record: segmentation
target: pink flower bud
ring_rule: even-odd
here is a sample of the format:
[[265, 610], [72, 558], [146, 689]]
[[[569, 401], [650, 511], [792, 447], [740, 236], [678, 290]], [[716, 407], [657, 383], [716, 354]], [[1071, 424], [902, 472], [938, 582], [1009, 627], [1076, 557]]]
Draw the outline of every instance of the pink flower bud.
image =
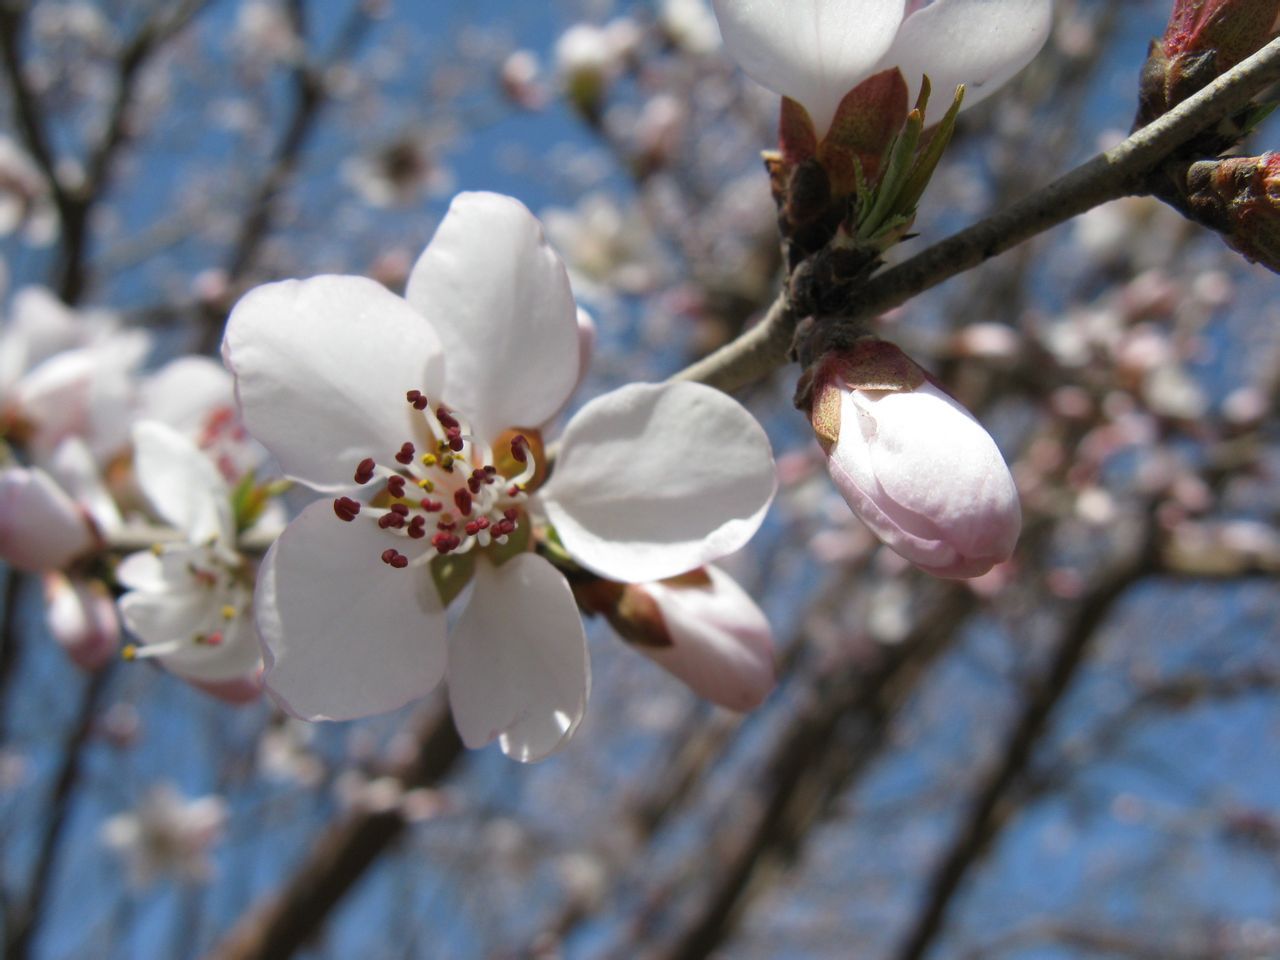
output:
[[807, 411], [826, 454], [829, 473], [852, 510], [886, 545], [928, 573], [947, 578], [975, 578], [1011, 556], [1021, 528], [1021, 510], [1013, 479], [996, 445], [984, 428], [896, 346], [868, 337], [848, 349], [827, 354], [802, 378], [796, 404]]
[[1231, 247], [1251, 261], [1260, 263], [1274, 271], [1280, 271], [1280, 153], [1266, 153], [1257, 157], [1232, 157], [1193, 164], [1187, 175], [1187, 201], [1191, 215], [1198, 221], [1217, 230]]
[[576, 595], [585, 608], [604, 614], [622, 637], [692, 689], [695, 694], [728, 709], [743, 712], [756, 708], [772, 690], [776, 681], [772, 633], [763, 612], [732, 577], [712, 565], [668, 580], [625, 585], [603, 580], [576, 588]]
[[72, 580], [59, 572], [47, 572], [43, 577], [47, 621], [51, 634], [77, 666], [87, 671], [96, 671], [112, 658], [119, 645], [120, 629], [114, 601], [103, 585], [97, 581]]
[[90, 523], [77, 505], [48, 474], [37, 468], [12, 468], [0, 472], [0, 559], [19, 569], [37, 571], [59, 568], [94, 545], [95, 538]]

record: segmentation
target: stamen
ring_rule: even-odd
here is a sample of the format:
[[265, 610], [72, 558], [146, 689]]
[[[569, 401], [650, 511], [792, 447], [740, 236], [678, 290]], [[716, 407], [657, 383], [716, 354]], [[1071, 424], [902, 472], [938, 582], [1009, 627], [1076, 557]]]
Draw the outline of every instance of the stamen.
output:
[[354, 520], [360, 511], [360, 503], [351, 498], [347, 497], [341, 497], [334, 500], [334, 510], [336, 515], [343, 521], [350, 522]]
[[396, 474], [387, 478], [386, 485], [387, 492], [393, 497], [399, 498], [404, 496], [406, 481], [403, 476]]
[[402, 445], [400, 451], [395, 454], [395, 459], [402, 464], [407, 465], [413, 461], [415, 452], [414, 444], [406, 440]]
[[363, 459], [358, 465], [354, 477], [355, 482], [362, 485], [370, 481], [374, 477], [375, 461], [370, 457]]
[[471, 494], [465, 489], [457, 489], [454, 494], [454, 501], [460, 513], [465, 516], [470, 515], [473, 503]]
[[389, 548], [381, 554], [381, 558], [384, 563], [396, 569], [402, 569], [408, 566], [408, 558], [393, 548]]

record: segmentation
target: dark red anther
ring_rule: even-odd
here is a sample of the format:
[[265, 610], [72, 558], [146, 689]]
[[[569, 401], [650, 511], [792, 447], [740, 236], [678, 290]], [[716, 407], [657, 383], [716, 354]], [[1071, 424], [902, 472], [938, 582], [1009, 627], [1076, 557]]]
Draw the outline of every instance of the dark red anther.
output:
[[441, 554], [446, 554], [460, 545], [460, 540], [454, 535], [444, 532], [440, 532], [433, 535], [431, 542], [432, 546]]
[[437, 529], [439, 530], [448, 532], [456, 529], [457, 524], [451, 519], [441, 519], [437, 524]]
[[527, 438], [523, 434], [518, 434], [511, 440], [511, 454], [516, 461], [522, 464], [527, 462], [528, 442]]
[[348, 497], [341, 497], [334, 500], [334, 510], [336, 515], [343, 521], [352, 522], [359, 513], [360, 504], [356, 501]]
[[375, 467], [375, 461], [371, 458], [366, 458], [358, 464], [354, 477], [354, 481], [359, 484], [364, 484], [368, 482], [373, 478]]
[[415, 539], [420, 539], [425, 536], [425, 518], [420, 515], [413, 518], [408, 524], [407, 533], [410, 538]]
[[437, 419], [446, 431], [460, 428], [460, 424], [458, 420], [451, 415], [447, 408], [442, 405], [437, 408], [436, 413]]
[[393, 514], [397, 514], [404, 517], [407, 517], [409, 513], [409, 509], [407, 505], [400, 503], [390, 505], [389, 509]]
[[481, 529], [477, 521], [470, 521], [465, 525], [464, 530], [468, 536], [475, 536]]
[[428, 513], [433, 513], [440, 512], [443, 508], [443, 502], [425, 498], [420, 501], [420, 508]]
[[468, 488], [473, 495], [478, 495], [484, 482], [484, 476], [483, 471], [475, 471], [467, 481]]
[[460, 513], [465, 516], [470, 515], [472, 508], [472, 497], [469, 491], [460, 488], [454, 492], [454, 501]]
[[404, 477], [397, 475], [393, 475], [387, 478], [386, 485], [386, 489], [391, 496], [399, 498], [404, 496], [406, 482]]
[[415, 447], [411, 442], [406, 441], [395, 455], [395, 459], [402, 464], [407, 465], [413, 461], [415, 451]]
[[381, 558], [384, 563], [396, 569], [402, 569], [408, 566], [408, 558], [393, 548], [389, 548], [381, 554]]
[[492, 465], [484, 465], [483, 471], [487, 478], [492, 478], [496, 475], [497, 471], [496, 467]]
[[425, 409], [429, 406], [429, 399], [418, 390], [414, 389], [406, 392], [406, 399], [416, 410], [421, 411]]
[[459, 428], [451, 428], [446, 431], [446, 439], [448, 447], [455, 453], [461, 452], [464, 446], [464, 442]]
[[503, 537], [508, 535], [516, 529], [515, 525], [512, 521], [504, 519], [493, 525], [491, 532], [495, 538]]
[[515, 507], [510, 507], [505, 509], [503, 513], [504, 517], [513, 524], [518, 522], [520, 510]]
[[383, 529], [393, 528], [398, 529], [403, 528], [405, 524], [405, 516], [396, 512], [389, 512], [380, 518], [378, 522], [379, 527]]

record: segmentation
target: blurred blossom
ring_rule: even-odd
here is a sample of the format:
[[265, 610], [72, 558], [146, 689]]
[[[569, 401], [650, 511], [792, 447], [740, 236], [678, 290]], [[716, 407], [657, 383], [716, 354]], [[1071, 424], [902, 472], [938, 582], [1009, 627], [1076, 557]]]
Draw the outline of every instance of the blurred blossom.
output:
[[232, 34], [234, 48], [244, 59], [268, 65], [274, 62], [290, 63], [302, 56], [304, 48], [282, 3], [277, 0], [241, 0]]
[[103, 583], [69, 578], [62, 573], [50, 571], [43, 575], [46, 617], [51, 635], [79, 668], [91, 671], [99, 669], [114, 656], [119, 646], [120, 628], [113, 599]]
[[0, 134], [0, 239], [22, 230], [25, 240], [35, 246], [46, 246], [56, 239], [58, 231], [58, 220], [45, 177], [26, 153], [12, 138]]
[[106, 845], [124, 858], [128, 866], [130, 882], [137, 888], [147, 887], [161, 879], [170, 878], [185, 882], [204, 882], [211, 878], [212, 868], [208, 853], [220, 837], [227, 818], [226, 804], [221, 797], [211, 795], [188, 800], [169, 784], [160, 784], [152, 787], [135, 810], [111, 817], [102, 825], [101, 836]]
[[549, 95], [546, 84], [542, 76], [542, 67], [535, 52], [525, 49], [519, 49], [511, 53], [504, 61], [501, 67], [499, 77], [501, 88], [506, 97], [514, 104], [526, 110], [537, 110], [545, 106]]
[[287, 717], [284, 722], [265, 731], [258, 742], [257, 764], [261, 772], [270, 779], [293, 783], [305, 788], [315, 787], [323, 780], [325, 770], [323, 764], [313, 750], [314, 727]]
[[394, 709], [434, 688], [448, 668], [450, 707], [464, 743], [475, 748], [497, 740], [505, 753], [524, 762], [544, 758], [567, 741], [583, 716], [590, 682], [585, 637], [566, 577], [545, 558], [529, 551], [535, 527], [553, 526], [558, 550], [599, 576], [632, 583], [676, 575], [740, 548], [758, 528], [776, 487], [765, 433], [746, 410], [720, 392], [697, 384], [629, 385], [586, 404], [565, 426], [553, 477], [547, 483], [540, 427], [557, 414], [578, 382], [583, 337], [566, 272], [530, 212], [511, 197], [476, 193], [458, 196], [410, 276], [405, 300], [364, 277], [328, 277], [259, 286], [236, 306], [228, 323], [223, 357], [234, 373], [245, 422], [292, 476], [338, 498], [310, 505], [287, 528], [265, 559], [257, 596], [271, 692], [288, 712], [307, 719], [346, 719]]
[[256, 696], [260, 657], [252, 610], [252, 570], [236, 548], [237, 529], [245, 518], [238, 516], [230, 487], [215, 464], [188, 439], [157, 421], [143, 421], [134, 428], [135, 462], [138, 483], [157, 513], [180, 533], [184, 539], [125, 557], [116, 570], [117, 579], [127, 592], [118, 600], [122, 620], [141, 643], [124, 649], [128, 659], [155, 658], [170, 671], [231, 702], [241, 702]]
[[556, 73], [566, 98], [583, 117], [594, 123], [601, 119], [604, 102], [611, 84], [620, 75], [640, 40], [639, 27], [632, 21], [620, 18], [603, 27], [582, 23], [574, 24], [557, 39], [554, 53]]
[[97, 545], [98, 539], [87, 513], [48, 473], [39, 468], [8, 467], [0, 470], [0, 559], [19, 569], [31, 571], [53, 570], [62, 567]]
[[48, 457], [61, 441], [71, 436], [83, 439], [102, 458], [124, 447], [135, 397], [134, 377], [151, 345], [145, 331], [121, 329], [116, 315], [96, 310], [77, 311], [67, 307], [44, 288], [30, 287], [18, 291], [11, 302], [8, 320], [0, 337], [0, 429], [10, 441], [26, 446], [37, 462]]
[[423, 199], [449, 193], [453, 187], [453, 175], [439, 162], [440, 138], [427, 132], [411, 132], [345, 162], [342, 169], [344, 179], [366, 203], [375, 208], [406, 207], [420, 203]]
[[665, 34], [676, 47], [687, 53], [699, 56], [716, 52], [721, 47], [721, 36], [715, 16], [706, 0], [662, 0], [658, 15], [658, 22]]
[[552, 208], [543, 211], [542, 216], [548, 238], [567, 263], [577, 289], [588, 295], [593, 286], [603, 287], [603, 294], [619, 293], [639, 296], [659, 286], [668, 270], [662, 252], [648, 222], [636, 208], [624, 210], [609, 193], [595, 192], [583, 197], [574, 209]]

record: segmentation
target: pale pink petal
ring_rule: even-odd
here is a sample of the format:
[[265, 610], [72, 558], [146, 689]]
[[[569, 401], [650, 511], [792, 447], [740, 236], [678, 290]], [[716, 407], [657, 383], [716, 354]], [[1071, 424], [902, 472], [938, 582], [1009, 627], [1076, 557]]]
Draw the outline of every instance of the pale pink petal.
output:
[[308, 280], [273, 283], [255, 288], [239, 301], [229, 319], [223, 345], [224, 361], [235, 376], [245, 427], [270, 450], [290, 476], [319, 489], [336, 490], [352, 486], [354, 469], [363, 458], [390, 459], [421, 419], [405, 400], [406, 391], [418, 389], [435, 399], [443, 383], [444, 363], [439, 340], [429, 323], [401, 299], [370, 279], [344, 276], [319, 276]]
[[217, 467], [188, 439], [169, 426], [155, 421], [141, 421], [133, 427], [137, 481], [153, 507], [162, 518], [182, 531], [190, 542], [201, 544], [216, 542], [230, 545], [235, 540], [229, 490]]
[[1020, 531], [1020, 506], [1012, 479], [994, 440], [962, 406], [928, 382], [914, 391], [892, 392], [849, 390], [843, 396], [839, 439], [828, 461], [833, 479], [854, 511], [895, 551], [935, 575], [953, 577], [977, 576], [1010, 556]]
[[465, 417], [479, 437], [489, 440], [508, 427], [537, 427], [559, 410], [573, 390], [578, 374], [580, 353], [577, 314], [565, 267], [546, 241], [539, 221], [518, 200], [492, 193], [464, 193], [455, 198], [439, 229], [411, 272], [406, 299], [430, 321], [442, 339], [448, 362], [445, 400]]
[[741, 405], [723, 393], [701, 384], [681, 382], [658, 385], [632, 384], [590, 401], [568, 423], [552, 477], [541, 493], [544, 508], [568, 552], [585, 567], [614, 581], [629, 582], [656, 580], [686, 572], [741, 548], [759, 528], [777, 487], [769, 441], [760, 425]]
[[188, 678], [191, 685], [226, 703], [234, 705], [241, 705], [255, 702], [261, 697], [263, 690], [261, 670], [254, 670], [246, 675], [218, 681], [207, 681]]
[[117, 566], [115, 572], [116, 581], [122, 586], [131, 590], [159, 591], [165, 589], [170, 581], [166, 574], [165, 565], [161, 557], [151, 550], [143, 550], [128, 555]]
[[52, 636], [79, 668], [91, 671], [99, 669], [112, 658], [119, 645], [120, 629], [115, 606], [110, 595], [99, 581], [71, 580], [59, 572], [48, 572], [43, 579], [46, 608], [46, 619]]
[[589, 665], [580, 615], [565, 578], [548, 561], [533, 554], [523, 554], [496, 568], [484, 561], [477, 564], [473, 594], [449, 640], [449, 694], [454, 720], [465, 745], [480, 748], [496, 738], [505, 754], [524, 763], [541, 759], [552, 753], [571, 737], [584, 713], [589, 690]]
[[1052, 0], [939, 0], [907, 17], [894, 43], [876, 69], [900, 68], [908, 84], [912, 102], [920, 89], [922, 75], [929, 75], [935, 102], [930, 114], [935, 119], [941, 116], [960, 82], [966, 85], [963, 107], [970, 108], [996, 91], [1028, 64], [1043, 47], [1052, 25]]
[[392, 544], [408, 555], [407, 540], [393, 538], [362, 517], [348, 524], [336, 519], [331, 502], [312, 503], [291, 523], [269, 551], [259, 574], [255, 608], [267, 666], [266, 687], [285, 710], [303, 719], [348, 719], [388, 711], [426, 694], [440, 682], [446, 665], [445, 614], [430, 576], [424, 568], [394, 569], [380, 562], [380, 554]]
[[726, 48], [744, 72], [770, 90], [797, 101], [807, 108], [820, 138], [825, 134], [844, 95], [869, 75], [892, 42], [904, 15], [904, 0], [712, 0]]
[[18, 569], [36, 571], [60, 568], [95, 545], [95, 537], [83, 513], [50, 476], [38, 468], [11, 468], [0, 472], [0, 558]]
[[671, 646], [636, 645], [637, 649], [687, 684], [697, 695], [732, 710], [747, 711], [756, 708], [774, 688], [776, 680], [772, 631], [761, 609], [733, 578], [713, 565], [705, 568], [710, 581], [707, 585], [664, 581], [639, 585], [656, 602], [671, 641]]
[[261, 647], [252, 620], [246, 611], [228, 620], [222, 617], [220, 610], [214, 610], [208, 624], [208, 630], [216, 630], [219, 640], [215, 645], [205, 644], [185, 645], [173, 654], [162, 655], [156, 658], [164, 667], [180, 677], [197, 684], [230, 685], [224, 693], [237, 688], [246, 677], [257, 677], [256, 690], [260, 692]]

